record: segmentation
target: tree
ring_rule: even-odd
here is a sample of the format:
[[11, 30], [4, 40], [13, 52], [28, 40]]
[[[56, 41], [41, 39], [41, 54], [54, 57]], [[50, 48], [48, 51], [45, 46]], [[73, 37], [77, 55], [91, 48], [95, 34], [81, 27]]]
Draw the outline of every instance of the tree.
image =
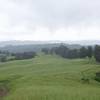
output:
[[50, 54], [49, 53], [50, 50], [47, 48], [43, 48], [41, 51], [46, 54]]
[[94, 56], [97, 62], [100, 62], [100, 46], [98, 45], [96, 45], [94, 49]]
[[68, 53], [68, 58], [72, 59], [75, 58], [79, 58], [79, 53], [77, 49], [72, 49], [74, 50], [69, 50]]
[[57, 49], [56, 47], [55, 53], [65, 58], [69, 57], [68, 56], [68, 50], [69, 50], [66, 46], [62, 45], [60, 45]]
[[81, 47], [80, 50], [80, 55], [79, 53], [80, 57], [80, 58], [84, 58], [87, 57], [87, 49], [85, 47]]
[[71, 59], [75, 58], [79, 58], [79, 50], [75, 49], [70, 49], [63, 45], [58, 46], [60, 47], [55, 47], [50, 50], [51, 54], [54, 54], [55, 51], [55, 54], [60, 55], [62, 57]]
[[87, 50], [87, 54], [88, 58], [92, 58], [93, 54], [93, 50], [91, 46], [88, 46]]
[[7, 57], [5, 56], [1, 56], [0, 59], [1, 62], [6, 62], [7, 61]]

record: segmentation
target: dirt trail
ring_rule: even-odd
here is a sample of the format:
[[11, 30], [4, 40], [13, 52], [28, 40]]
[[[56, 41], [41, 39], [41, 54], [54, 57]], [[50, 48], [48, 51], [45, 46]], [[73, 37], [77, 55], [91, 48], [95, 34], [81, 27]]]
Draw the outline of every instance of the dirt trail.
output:
[[8, 93], [8, 89], [5, 87], [0, 87], [0, 97], [6, 96]]

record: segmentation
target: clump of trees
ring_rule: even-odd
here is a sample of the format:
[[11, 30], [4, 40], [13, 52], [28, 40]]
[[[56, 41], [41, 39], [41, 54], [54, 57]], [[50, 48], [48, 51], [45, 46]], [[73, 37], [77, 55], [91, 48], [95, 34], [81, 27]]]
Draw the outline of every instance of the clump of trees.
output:
[[36, 53], [34, 52], [26, 52], [22, 53], [16, 53], [12, 55], [15, 57], [15, 60], [19, 60], [28, 59], [34, 58], [36, 55]]
[[82, 47], [79, 49], [70, 49], [67, 47], [63, 45], [58, 46], [60, 47], [54, 47], [50, 49], [44, 48], [43, 47], [42, 52], [44, 52], [46, 54], [56, 54], [64, 58], [74, 59], [75, 58], [84, 58], [89, 57], [87, 58], [92, 58], [93, 54], [93, 48], [90, 46], [86, 47]]
[[97, 62], [100, 62], [100, 45], [95, 45], [94, 47], [90, 46], [84, 46], [79, 49], [70, 49], [64, 45], [60, 45], [59, 47], [54, 47], [50, 49], [46, 48], [43, 48], [42, 51], [43, 52], [46, 54], [56, 54], [64, 58], [74, 59], [75, 58], [84, 58], [88, 57], [90, 60], [93, 56]]
[[70, 49], [64, 45], [60, 45], [59, 47], [54, 47], [50, 49], [47, 48], [43, 48], [42, 51], [43, 52], [46, 54], [56, 54], [64, 58], [74, 59], [75, 58], [84, 58], [88, 57], [90, 60], [93, 56], [97, 62], [100, 62], [100, 45], [90, 46], [84, 46], [79, 49]]
[[18, 60], [29, 59], [34, 58], [36, 56], [36, 52], [30, 52], [16, 53], [10, 53], [6, 51], [0, 51], [0, 62], [5, 62], [14, 60]]

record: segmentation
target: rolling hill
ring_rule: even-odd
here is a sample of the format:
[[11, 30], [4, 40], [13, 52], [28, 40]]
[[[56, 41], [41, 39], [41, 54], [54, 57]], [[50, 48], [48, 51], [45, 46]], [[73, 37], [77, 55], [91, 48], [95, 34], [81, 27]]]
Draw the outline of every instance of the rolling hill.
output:
[[[72, 60], [64, 59], [58, 56], [54, 55], [55, 56], [39, 54], [36, 58], [28, 60], [21, 60], [23, 61], [18, 60], [4, 63], [0, 63], [0, 91], [1, 99], [6, 100], [100, 100], [100, 83], [99, 83], [94, 80], [95, 74], [98, 71], [100, 71], [100, 64], [96, 63], [92, 58], [92, 60], [84, 59], [76, 59]], [[89, 82], [86, 82], [82, 81], [82, 78], [85, 77], [89, 79]]]

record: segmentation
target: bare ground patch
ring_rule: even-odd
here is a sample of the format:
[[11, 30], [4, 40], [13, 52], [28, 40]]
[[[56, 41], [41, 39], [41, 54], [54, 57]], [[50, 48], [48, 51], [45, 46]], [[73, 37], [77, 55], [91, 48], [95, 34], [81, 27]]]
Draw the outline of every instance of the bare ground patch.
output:
[[7, 95], [9, 91], [8, 91], [7, 87], [2, 86], [1, 88], [0, 86], [0, 97], [3, 97]]

